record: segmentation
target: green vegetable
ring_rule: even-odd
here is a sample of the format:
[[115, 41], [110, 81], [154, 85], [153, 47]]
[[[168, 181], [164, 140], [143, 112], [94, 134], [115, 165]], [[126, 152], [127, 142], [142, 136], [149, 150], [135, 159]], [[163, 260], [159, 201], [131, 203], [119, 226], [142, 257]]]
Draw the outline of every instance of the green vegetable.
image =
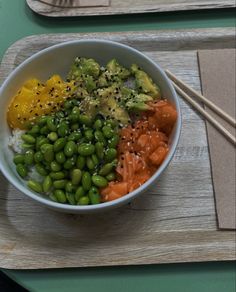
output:
[[25, 161], [24, 155], [22, 154], [16, 154], [13, 159], [13, 161], [16, 165], [19, 164], [23, 164]]
[[52, 179], [57, 180], [61, 180], [61, 179], [65, 178], [65, 176], [64, 172], [60, 171], [58, 172], [50, 172], [50, 174], [49, 174]]
[[113, 170], [114, 166], [112, 163], [108, 163], [106, 164], [100, 169], [99, 174], [99, 175], [104, 176], [108, 175], [112, 170]]
[[83, 156], [78, 156], [76, 165], [78, 169], [79, 168], [80, 170], [84, 170], [83, 169], [86, 163], [86, 158]]
[[68, 180], [62, 179], [61, 180], [57, 180], [53, 181], [53, 187], [56, 189], [61, 189], [65, 188], [67, 181]]
[[54, 150], [53, 145], [49, 144], [43, 144], [40, 148], [41, 151], [45, 160], [45, 161], [50, 162], [52, 162], [54, 159]]
[[48, 135], [48, 139], [53, 142], [55, 142], [58, 138], [58, 136], [56, 132], [50, 132]]
[[61, 166], [57, 161], [53, 161], [50, 163], [50, 167], [53, 172], [57, 172], [61, 170]]
[[51, 188], [53, 183], [52, 182], [52, 178], [50, 176], [46, 176], [44, 179], [42, 186], [43, 190], [43, 192], [47, 193], [48, 192], [49, 192]]
[[41, 163], [37, 163], [35, 166], [36, 171], [42, 176], [47, 176], [48, 174], [48, 172], [45, 168]]
[[58, 202], [62, 203], [66, 203], [66, 199], [67, 201], [66, 196], [64, 192], [64, 191], [57, 189], [59, 190], [55, 190], [54, 193], [54, 195], [56, 198]]
[[76, 202], [75, 197], [73, 193], [70, 193], [66, 192], [66, 196], [67, 200], [69, 203], [69, 204], [74, 205], [76, 205]]
[[64, 149], [64, 154], [68, 157], [72, 157], [77, 151], [77, 147], [74, 141], [68, 141], [65, 146]]
[[66, 157], [64, 153], [65, 152], [59, 151], [61, 152], [56, 153], [55, 158], [58, 163], [62, 164], [66, 161]]
[[36, 140], [32, 135], [28, 134], [23, 134], [21, 137], [23, 141], [29, 144], [35, 144]]
[[76, 168], [72, 170], [71, 175], [71, 181], [73, 185], [78, 185], [80, 182], [82, 175], [82, 173], [80, 169], [76, 169]]
[[19, 175], [23, 178], [25, 178], [27, 176], [28, 172], [26, 166], [21, 163], [20, 163], [16, 165], [16, 170]]
[[108, 181], [112, 181], [116, 179], [116, 174], [113, 172], [109, 173], [106, 177], [106, 178]]
[[56, 141], [55, 142], [53, 146], [54, 151], [57, 152], [58, 152], [63, 149], [66, 143], [66, 139], [64, 138], [60, 138]]
[[34, 191], [38, 193], [42, 193], [43, 191], [42, 185], [40, 183], [33, 180], [29, 180], [27, 184], [28, 187]]
[[105, 158], [104, 156], [105, 161], [110, 162], [114, 160], [117, 156], [117, 150], [113, 148], [109, 148], [105, 153]]
[[75, 185], [73, 185], [71, 181], [68, 181], [65, 186], [65, 188], [66, 192], [71, 193], [75, 192], [76, 188]]
[[89, 172], [84, 172], [82, 176], [82, 186], [86, 192], [87, 191], [90, 189], [91, 185], [91, 176]]
[[87, 167], [89, 170], [93, 170], [95, 167], [95, 165], [91, 157], [87, 157], [86, 159], [86, 163]]
[[79, 200], [79, 198], [85, 196], [85, 191], [83, 187], [81, 186], [79, 186], [76, 191], [75, 196], [75, 198], [78, 202]]
[[99, 204], [100, 202], [100, 196], [97, 188], [95, 187], [91, 187], [88, 194], [90, 201], [92, 204]]
[[78, 146], [78, 153], [83, 156], [88, 156], [93, 154], [95, 150], [95, 146], [91, 144], [86, 143], [82, 143], [82, 144]]
[[79, 197], [78, 205], [88, 205], [90, 201], [88, 196], [84, 196], [80, 198]]
[[52, 132], [55, 132], [57, 129], [57, 125], [55, 123], [55, 118], [51, 116], [50, 115], [47, 119], [47, 125], [48, 129]]
[[95, 186], [100, 187], [106, 187], [108, 183], [106, 179], [106, 178], [103, 177], [99, 175], [93, 175], [92, 178], [92, 182]]
[[97, 142], [95, 145], [96, 154], [99, 159], [103, 159], [104, 155], [104, 144], [101, 142]]
[[26, 151], [25, 154], [24, 159], [24, 163], [27, 165], [32, 165], [34, 161], [34, 150], [30, 149]]

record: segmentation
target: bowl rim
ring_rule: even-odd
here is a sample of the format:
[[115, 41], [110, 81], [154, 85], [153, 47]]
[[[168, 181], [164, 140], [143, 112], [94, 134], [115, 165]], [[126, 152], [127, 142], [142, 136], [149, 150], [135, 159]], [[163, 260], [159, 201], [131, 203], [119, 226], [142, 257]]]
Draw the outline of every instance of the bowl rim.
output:
[[82, 211], [79, 213], [85, 213], [91, 211], [109, 209], [116, 207], [130, 201], [148, 188], [160, 175], [166, 168], [172, 159], [174, 155], [180, 137], [182, 121], [179, 99], [171, 82], [161, 67], [150, 58], [140, 51], [134, 48], [119, 42], [112, 41], [104, 39], [83, 39], [79, 40], [75, 40], [58, 43], [43, 49], [33, 54], [16, 67], [6, 78], [0, 88], [0, 97], [4, 89], [10, 82], [21, 70], [23, 68], [34, 59], [39, 57], [55, 49], [73, 44], [87, 43], [93, 45], [100, 43], [111, 45], [122, 49], [129, 50], [147, 61], [157, 68], [164, 80], [164, 81], [168, 86], [174, 99], [177, 115], [176, 127], [172, 142], [172, 146], [165, 159], [155, 173], [142, 185], [133, 191], [115, 200], [108, 202], [104, 202], [100, 204], [83, 206], [64, 204], [52, 201], [49, 200], [30, 190], [24, 185], [17, 182], [13, 176], [8, 173], [4, 168], [0, 158], [0, 169], [9, 182], [24, 194], [36, 201], [48, 207], [64, 211]]

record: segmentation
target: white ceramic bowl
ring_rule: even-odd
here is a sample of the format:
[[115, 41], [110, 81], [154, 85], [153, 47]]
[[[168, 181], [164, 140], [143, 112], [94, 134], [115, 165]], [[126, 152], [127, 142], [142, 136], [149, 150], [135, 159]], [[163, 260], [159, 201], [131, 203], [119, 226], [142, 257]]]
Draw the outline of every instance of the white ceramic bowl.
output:
[[[26, 60], [15, 69], [8, 77], [2, 85], [0, 91], [0, 169], [7, 179], [18, 189], [23, 193], [32, 199], [48, 207], [59, 211], [71, 213], [89, 213], [108, 210], [127, 203], [145, 191], [158, 180], [159, 176], [165, 169], [173, 157], [179, 139], [181, 128], [181, 116], [178, 98], [172, 85], [163, 70], [149, 58], [137, 50], [122, 44], [104, 40], [81, 40], [77, 41], [72, 41], [58, 44], [43, 50], [35, 54]], [[10, 135], [10, 130], [7, 123], [6, 116], [7, 108], [12, 97], [22, 85], [27, 80], [34, 77], [41, 80], [45, 80], [55, 73], [65, 77], [75, 57], [77, 56], [93, 58], [104, 66], [110, 59], [115, 58], [124, 66], [128, 67], [132, 64], [135, 63], [151, 76], [155, 83], [160, 86], [163, 96], [169, 100], [175, 107], [178, 114], [178, 118], [175, 127], [171, 136], [170, 150], [164, 161], [152, 177], [140, 187], [134, 191], [116, 200], [96, 205], [80, 206], [74, 206], [66, 204], [57, 203], [28, 189], [25, 184], [24, 180], [19, 177], [15, 170], [15, 166], [12, 161], [13, 155], [12, 151], [8, 148], [8, 139]]]

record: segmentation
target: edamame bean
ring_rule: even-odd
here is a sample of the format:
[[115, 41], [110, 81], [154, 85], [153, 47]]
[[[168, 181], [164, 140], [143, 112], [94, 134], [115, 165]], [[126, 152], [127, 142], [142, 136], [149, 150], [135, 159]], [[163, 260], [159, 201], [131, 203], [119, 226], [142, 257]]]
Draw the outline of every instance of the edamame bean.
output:
[[76, 205], [76, 202], [75, 197], [73, 193], [70, 193], [66, 192], [66, 196], [67, 200], [69, 203], [69, 204], [74, 205]]
[[100, 130], [96, 130], [94, 133], [94, 135], [95, 139], [99, 142], [103, 142], [105, 144], [106, 143], [106, 139], [105, 139], [103, 134]]
[[50, 172], [50, 174], [49, 174], [52, 179], [57, 180], [61, 180], [61, 179], [65, 178], [65, 176], [64, 172], [60, 171], [58, 172]]
[[58, 136], [56, 132], [50, 132], [48, 135], [48, 139], [53, 142], [55, 142], [58, 138]]
[[68, 170], [72, 168], [73, 168], [73, 167], [76, 163], [76, 157], [72, 156], [73, 157], [68, 158], [63, 165], [66, 170]]
[[40, 183], [33, 180], [29, 180], [27, 184], [28, 187], [34, 191], [38, 193], [42, 193], [43, 191], [42, 185]]
[[57, 131], [58, 135], [61, 137], [65, 137], [69, 132], [69, 127], [67, 123], [63, 122], [60, 124], [59, 125]]
[[96, 154], [93, 154], [91, 157], [94, 164], [96, 167], [99, 163], [99, 162], [98, 158]]
[[113, 172], [109, 173], [106, 177], [106, 178], [108, 181], [112, 181], [116, 179], [116, 174]]
[[114, 135], [114, 132], [112, 128], [108, 126], [104, 126], [102, 129], [104, 136], [109, 139], [110, 138]]
[[95, 168], [95, 166], [91, 157], [87, 157], [86, 160], [86, 164], [88, 169], [91, 170]]
[[72, 104], [71, 100], [66, 100], [64, 103], [65, 110], [66, 109], [71, 109], [73, 106], [73, 102]]
[[34, 145], [32, 144], [23, 143], [22, 145], [21, 143], [21, 147], [26, 150], [29, 149], [34, 149]]
[[112, 120], [110, 119], [105, 121], [105, 125], [111, 127], [111, 128], [115, 128], [117, 125], [117, 121], [116, 120]]
[[104, 155], [104, 144], [101, 142], [97, 142], [95, 145], [96, 154], [99, 159], [103, 159]]
[[95, 150], [95, 149], [94, 145], [87, 143], [83, 143], [79, 145], [78, 148], [78, 153], [83, 156], [89, 156], [93, 154]]
[[86, 130], [86, 132], [85, 130], [84, 135], [87, 141], [89, 141], [89, 142], [93, 140], [94, 134], [93, 136], [93, 131], [90, 129]]
[[79, 128], [79, 124], [77, 123], [75, 123], [71, 125], [71, 130], [74, 131], [78, 130]]
[[68, 141], [79, 141], [79, 140], [82, 136], [81, 132], [79, 131], [78, 131], [71, 133], [68, 137]]
[[89, 172], [84, 172], [82, 176], [82, 185], [85, 191], [88, 191], [90, 189], [91, 185], [91, 176]]
[[104, 176], [108, 175], [112, 170], [114, 166], [112, 163], [108, 163], [104, 165], [103, 165], [99, 172], [99, 175]]
[[56, 141], [55, 142], [53, 146], [54, 151], [57, 152], [58, 152], [63, 149], [66, 144], [66, 139], [62, 137], [60, 138]]
[[61, 152], [56, 153], [55, 158], [58, 163], [62, 164], [66, 161], [66, 157], [64, 153], [65, 152], [59, 151]]
[[34, 161], [37, 163], [42, 161], [43, 160], [43, 156], [42, 152], [38, 151], [34, 154]]
[[57, 199], [55, 195], [54, 194], [50, 194], [49, 197], [52, 201], [57, 202]]
[[16, 154], [13, 159], [13, 161], [16, 165], [20, 163], [23, 164], [24, 162], [24, 155], [20, 154]]
[[30, 149], [25, 152], [24, 161], [26, 165], [32, 165], [34, 161], [34, 151], [31, 149]]
[[102, 121], [99, 119], [97, 119], [94, 124], [94, 128], [97, 130], [101, 129], [103, 125]]
[[32, 135], [37, 134], [40, 132], [40, 128], [39, 125], [35, 125], [31, 128], [31, 130], [27, 132], [30, 134], [34, 134]]
[[106, 179], [106, 178], [103, 177], [99, 175], [93, 175], [91, 179], [92, 179], [93, 184], [98, 187], [106, 187], [108, 183]]
[[23, 141], [27, 143], [28, 144], [35, 144], [36, 140], [32, 135], [28, 134], [23, 134], [21, 137]]
[[71, 181], [68, 181], [65, 186], [65, 188], [66, 192], [70, 193], [74, 193], [76, 190], [75, 184], [74, 186]]
[[72, 170], [71, 175], [71, 181], [73, 185], [78, 185], [80, 183], [82, 175], [82, 173], [80, 169], [76, 169], [76, 168]]
[[53, 187], [56, 189], [61, 189], [65, 188], [67, 181], [68, 180], [63, 179], [61, 180], [57, 180], [53, 181]]
[[23, 178], [25, 178], [27, 176], [28, 172], [26, 166], [21, 163], [20, 163], [16, 165], [16, 170], [19, 175]]
[[36, 150], [39, 150], [42, 145], [47, 144], [50, 142], [49, 139], [48, 139], [44, 137], [43, 137], [38, 140], [37, 141], [36, 146]]
[[108, 140], [108, 147], [111, 148], [116, 148], [117, 145], [119, 141], [119, 134], [118, 136], [117, 134], [112, 137], [112, 138]]
[[76, 105], [72, 110], [69, 116], [68, 117], [71, 122], [74, 123], [78, 121], [79, 121], [80, 115], [80, 111], [78, 107]]
[[40, 134], [44, 135], [48, 135], [50, 132], [49, 127], [48, 129], [47, 125], [43, 126], [40, 130]]
[[36, 165], [35, 163], [35, 168], [38, 173], [42, 176], [47, 176], [48, 174], [48, 172], [42, 164], [38, 163]]
[[54, 159], [54, 149], [53, 145], [49, 144], [43, 144], [40, 148], [41, 151], [43, 155], [46, 162], [52, 162]]
[[91, 126], [92, 125], [92, 121], [91, 118], [86, 115], [82, 114], [79, 116], [79, 119], [80, 123], [86, 125], [87, 126]]
[[76, 191], [75, 196], [75, 198], [78, 202], [79, 200], [79, 198], [85, 196], [85, 191], [83, 187], [81, 186], [79, 186]]
[[52, 161], [50, 164], [50, 168], [53, 172], [57, 172], [61, 170], [61, 165], [56, 161]]
[[37, 122], [40, 127], [41, 125], [41, 127], [45, 125], [47, 121], [47, 116], [41, 116], [38, 120], [38, 122]]
[[88, 196], [84, 196], [80, 198], [79, 197], [78, 205], [88, 205], [90, 201]]
[[65, 203], [66, 201], [66, 196], [64, 192], [64, 191], [57, 189], [59, 190], [55, 190], [54, 193], [55, 198], [56, 196], [57, 201], [61, 203]]
[[45, 193], [49, 192], [49, 191], [51, 188], [53, 183], [51, 178], [50, 176], [46, 176], [43, 181], [42, 187], [44, 192]]
[[74, 141], [68, 141], [65, 146], [64, 149], [64, 154], [68, 157], [70, 157], [77, 152], [77, 147]]
[[99, 204], [100, 202], [100, 196], [98, 191], [97, 188], [93, 187], [91, 187], [91, 189], [89, 191], [88, 195], [91, 203], [94, 204]]
[[50, 131], [55, 132], [57, 129], [57, 125], [55, 123], [55, 118], [51, 116], [50, 115], [47, 119], [47, 126]]
[[110, 162], [114, 160], [116, 158], [117, 154], [117, 150], [113, 148], [109, 148], [105, 153], [105, 158], [104, 156], [105, 161]]
[[86, 160], [84, 156], [78, 156], [76, 165], [78, 169], [79, 168], [80, 170], [84, 170], [83, 169], [86, 163]]

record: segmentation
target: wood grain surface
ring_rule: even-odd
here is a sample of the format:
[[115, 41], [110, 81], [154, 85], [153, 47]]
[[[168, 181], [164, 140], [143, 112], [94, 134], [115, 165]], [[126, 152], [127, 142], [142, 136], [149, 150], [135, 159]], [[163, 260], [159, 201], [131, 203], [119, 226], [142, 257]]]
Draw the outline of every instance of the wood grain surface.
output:
[[[180, 98], [183, 123], [181, 138], [175, 156], [156, 186], [135, 200], [130, 204], [113, 211], [103, 214], [82, 216], [58, 213], [47, 209], [29, 199], [8, 183], [4, 177], [0, 174], [0, 264], [2, 268], [30, 269], [72, 267], [141, 264], [219, 260], [235, 260], [235, 231], [217, 231], [217, 225], [205, 122]], [[163, 67], [171, 71], [195, 89], [200, 91], [199, 73], [197, 59], [197, 49], [230, 48], [234, 46], [235, 28], [201, 30], [128, 32], [116, 33], [72, 34], [58, 34], [31, 36], [17, 42], [10, 47], [3, 58], [0, 70], [0, 77], [2, 82], [10, 71], [29, 56], [43, 48], [62, 41], [91, 38], [115, 40], [130, 45], [143, 52]]]
[[235, 7], [235, 0], [197, 0], [199, 1], [193, 0], [110, 0], [110, 5], [106, 7], [82, 7], [64, 8], [52, 6], [41, 2], [36, 0], [25, 0], [31, 9], [35, 12], [39, 14], [48, 16], [53, 17], [61, 17], [59, 16], [68, 17], [78, 16], [99, 15], [107, 15], [124, 14], [143, 13], [147, 13], [169, 11], [198, 10], [201, 9], [209, 9], [226, 8]]

